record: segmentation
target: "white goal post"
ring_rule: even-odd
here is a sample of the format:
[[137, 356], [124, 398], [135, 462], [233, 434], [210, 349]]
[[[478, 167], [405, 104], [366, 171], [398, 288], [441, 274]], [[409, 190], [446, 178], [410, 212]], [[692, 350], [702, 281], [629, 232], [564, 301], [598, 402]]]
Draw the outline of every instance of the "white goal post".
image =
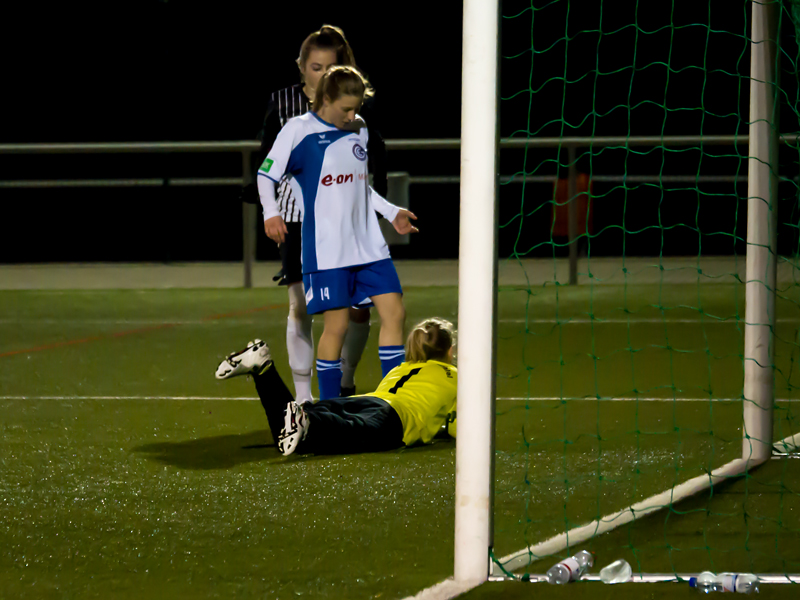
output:
[[459, 263], [458, 354], [458, 440], [456, 447], [456, 494], [454, 575], [456, 582], [476, 585], [487, 580], [490, 568], [489, 549], [491, 544], [495, 369], [495, 333], [497, 285], [497, 247], [498, 57], [499, 11], [498, 0], [464, 0], [463, 19], [461, 178]]
[[[480, 584], [493, 575], [489, 557], [492, 544], [492, 524], [495, 349], [497, 286], [497, 130], [498, 98], [499, 8], [497, 0], [465, 0], [463, 18], [461, 193], [459, 266], [459, 334], [458, 437], [456, 456], [455, 547], [454, 578], [449, 583], [462, 591]], [[737, 476], [769, 459], [773, 451], [774, 357], [775, 290], [777, 269], [777, 174], [778, 142], [776, 88], [779, 54], [776, 47], [779, 3], [752, 3], [752, 17], [746, 278], [746, 314], [744, 376], [743, 456], [713, 471], [615, 513], [500, 559], [508, 572], [525, 566], [532, 553], [538, 556], [557, 553], [570, 546], [706, 489], [725, 478]], [[795, 447], [800, 440], [798, 434], [778, 443]]]

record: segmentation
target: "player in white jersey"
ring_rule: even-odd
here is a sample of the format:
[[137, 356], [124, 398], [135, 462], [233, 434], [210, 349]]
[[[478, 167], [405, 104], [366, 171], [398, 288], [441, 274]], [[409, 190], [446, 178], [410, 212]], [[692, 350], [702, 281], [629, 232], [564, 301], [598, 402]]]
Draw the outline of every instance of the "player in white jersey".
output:
[[348, 307], [375, 305], [381, 317], [380, 356], [384, 375], [404, 359], [403, 332], [405, 314], [400, 283], [375, 215], [375, 210], [387, 218], [402, 235], [416, 230], [409, 220], [417, 218], [409, 211], [393, 206], [375, 192], [368, 184], [367, 151], [368, 134], [365, 124], [355, 113], [372, 90], [362, 74], [354, 67], [336, 66], [328, 70], [319, 81], [312, 112], [289, 121], [281, 131], [259, 171], [258, 182], [267, 235], [276, 242], [283, 243], [287, 230], [275, 200], [275, 186], [287, 173], [293, 176], [293, 188], [302, 200], [304, 208], [302, 235], [303, 278], [308, 314], [324, 313], [325, 328], [319, 342], [317, 365], [321, 399], [339, 397], [341, 380], [340, 354], [349, 319]]
[[[307, 313], [302, 283], [301, 234], [303, 215], [303, 205], [293, 190], [290, 176], [282, 179], [277, 188], [277, 198], [280, 214], [287, 226], [287, 237], [280, 247], [282, 269], [273, 279], [287, 288], [289, 299], [286, 339], [289, 361], [298, 401], [312, 401], [311, 381], [314, 353], [312, 330], [312, 317]], [[262, 146], [258, 166], [264, 159], [281, 129], [290, 119], [309, 112], [319, 79], [330, 66], [339, 64], [356, 66], [353, 52], [342, 30], [330, 25], [323, 25], [319, 30], [309, 34], [302, 43], [297, 61], [301, 78], [301, 83], [271, 93], [263, 126], [258, 136]], [[354, 373], [369, 337], [370, 325], [370, 312], [368, 308], [351, 308], [350, 321], [342, 351], [342, 395], [353, 395], [355, 391]], [[385, 162], [385, 146], [379, 133], [371, 126], [369, 142], [370, 171], [373, 175], [375, 189], [385, 195], [387, 186]], [[258, 202], [257, 191], [254, 200], [246, 200]]]

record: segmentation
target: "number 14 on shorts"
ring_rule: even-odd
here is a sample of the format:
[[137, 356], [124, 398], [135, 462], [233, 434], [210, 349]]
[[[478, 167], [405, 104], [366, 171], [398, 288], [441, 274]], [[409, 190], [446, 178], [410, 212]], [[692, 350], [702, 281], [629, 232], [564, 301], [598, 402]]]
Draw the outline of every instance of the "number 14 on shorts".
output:
[[[322, 287], [318, 288], [319, 293], [319, 300], [330, 300], [330, 294], [329, 287]], [[313, 286], [308, 289], [306, 296], [306, 304], [309, 304], [314, 298], [314, 290]]]

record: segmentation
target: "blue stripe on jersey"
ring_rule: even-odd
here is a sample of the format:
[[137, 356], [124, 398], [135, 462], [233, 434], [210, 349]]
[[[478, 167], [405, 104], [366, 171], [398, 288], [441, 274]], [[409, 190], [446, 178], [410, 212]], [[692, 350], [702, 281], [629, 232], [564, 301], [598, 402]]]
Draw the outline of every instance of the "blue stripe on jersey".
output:
[[[317, 193], [320, 183], [320, 177], [326, 150], [337, 140], [355, 133], [338, 129], [334, 131], [326, 131], [307, 135], [291, 152], [286, 171], [294, 174], [303, 192], [304, 212], [304, 217], [302, 225], [302, 255], [303, 273], [317, 272], [315, 209], [314, 209]], [[321, 139], [331, 143], [320, 144]]]
[[269, 179], [277, 184], [281, 183], [280, 182], [272, 177], [264, 173], [259, 171], [257, 174], [259, 176], [263, 176]]
[[323, 124], [330, 127], [334, 127], [336, 126], [322, 119], [321, 119], [317, 113], [312, 111], [311, 113], [313, 117], [314, 117]]

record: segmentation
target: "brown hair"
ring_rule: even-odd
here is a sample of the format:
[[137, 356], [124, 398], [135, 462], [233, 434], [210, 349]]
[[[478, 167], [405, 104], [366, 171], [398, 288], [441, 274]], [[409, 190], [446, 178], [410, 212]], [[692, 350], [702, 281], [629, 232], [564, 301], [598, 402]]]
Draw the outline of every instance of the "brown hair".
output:
[[327, 70], [318, 83], [313, 104], [313, 111], [318, 112], [323, 106], [325, 97], [332, 103], [343, 96], [350, 95], [364, 99], [372, 96], [374, 91], [365, 76], [356, 67], [341, 65], [336, 65]]
[[335, 52], [337, 64], [352, 66], [356, 65], [352, 49], [345, 37], [344, 33], [340, 28], [330, 25], [323, 25], [319, 30], [310, 34], [303, 42], [300, 49], [300, 54], [297, 60], [298, 67], [301, 69], [301, 80], [302, 78], [302, 71], [307, 61], [312, 50], [331, 50]]
[[446, 320], [434, 317], [425, 320], [417, 324], [409, 335], [406, 344], [406, 362], [423, 362], [431, 360], [447, 361], [448, 350], [454, 346], [456, 333], [453, 324]]

